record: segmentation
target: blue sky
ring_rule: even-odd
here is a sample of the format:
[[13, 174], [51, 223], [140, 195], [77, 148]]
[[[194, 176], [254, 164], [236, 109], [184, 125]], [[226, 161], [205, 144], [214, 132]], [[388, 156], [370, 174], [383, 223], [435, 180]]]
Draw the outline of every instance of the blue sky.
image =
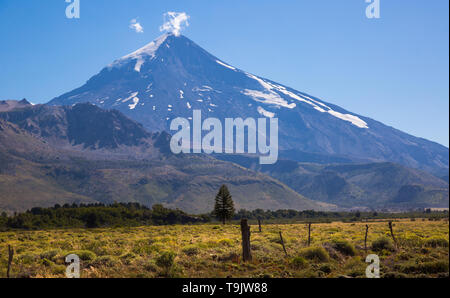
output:
[[[422, 1], [416, 0], [381, 0], [381, 19], [367, 19], [365, 15], [366, 4], [364, 0], [269, 0], [185, 0], [181, 1], [137, 0], [81, 0], [81, 19], [67, 19], [65, 15], [65, 0], [0, 0], [0, 99], [17, 99], [26, 98], [35, 103], [44, 103], [56, 96], [80, 86], [88, 79], [114, 60], [144, 45], [160, 35], [159, 28], [163, 21], [163, 14], [168, 11], [186, 12], [190, 17], [190, 26], [182, 32], [211, 53], [232, 65], [334, 103], [355, 113], [373, 118], [403, 131], [438, 142], [448, 147], [449, 141], [449, 24], [449, 2], [445, 0]], [[144, 27], [144, 33], [137, 33], [129, 28], [130, 20], [135, 18]]]

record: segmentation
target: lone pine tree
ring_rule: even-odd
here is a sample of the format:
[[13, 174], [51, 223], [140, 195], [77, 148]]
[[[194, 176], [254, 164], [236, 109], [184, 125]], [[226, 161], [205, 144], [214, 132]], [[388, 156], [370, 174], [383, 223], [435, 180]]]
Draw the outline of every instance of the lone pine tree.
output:
[[215, 205], [213, 213], [217, 219], [222, 221], [224, 225], [226, 220], [231, 219], [235, 212], [234, 205], [231, 194], [230, 193], [226, 185], [222, 185], [219, 190], [215, 198]]

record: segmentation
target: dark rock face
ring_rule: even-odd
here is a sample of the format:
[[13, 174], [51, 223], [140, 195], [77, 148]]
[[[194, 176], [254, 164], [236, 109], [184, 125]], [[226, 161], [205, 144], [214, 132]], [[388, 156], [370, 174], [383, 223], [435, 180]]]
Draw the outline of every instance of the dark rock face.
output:
[[73, 107], [65, 109], [67, 115], [68, 127], [68, 138], [73, 145], [83, 144], [87, 147], [110, 148], [116, 148], [120, 145], [131, 146], [138, 146], [142, 139], [150, 137], [149, 133], [145, 131], [141, 125], [127, 118], [121, 113], [117, 111], [105, 111], [89, 104], [81, 104]]
[[25, 99], [23, 99], [19, 101], [13, 100], [0, 100], [0, 112], [9, 111], [16, 108], [21, 108], [29, 106], [32, 104]]
[[17, 109], [4, 113], [0, 113], [0, 118], [16, 124], [21, 128], [33, 134], [38, 135], [44, 138], [66, 140], [73, 145], [83, 145], [84, 148], [93, 148], [97, 149], [104, 148], [114, 149], [120, 145], [129, 146], [138, 146], [142, 140], [151, 137], [151, 134], [148, 132], [139, 124], [126, 117], [121, 113], [115, 110], [109, 111], [103, 110], [94, 105], [88, 103], [84, 103], [68, 107], [54, 107], [43, 105], [31, 106], [25, 109]]

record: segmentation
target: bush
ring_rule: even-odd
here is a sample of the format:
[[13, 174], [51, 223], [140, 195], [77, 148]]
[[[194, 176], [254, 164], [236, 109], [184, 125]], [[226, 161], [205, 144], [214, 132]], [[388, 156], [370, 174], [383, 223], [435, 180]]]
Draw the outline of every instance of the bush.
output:
[[133, 253], [132, 252], [128, 252], [128, 253], [121, 255], [120, 258], [125, 265], [130, 265], [137, 256]]
[[316, 261], [321, 262], [325, 262], [329, 261], [329, 255], [323, 247], [310, 247], [312, 248], [307, 248], [302, 250], [301, 253], [302, 256], [307, 259]]
[[73, 251], [68, 253], [67, 255], [73, 254], [77, 255], [80, 259], [80, 260], [85, 261], [91, 261], [95, 259], [96, 257], [95, 253], [92, 252], [87, 250], [76, 250], [78, 251]]
[[45, 258], [42, 260], [42, 264], [47, 267], [49, 267], [53, 265], [54, 263], [52, 261]]
[[395, 266], [395, 268], [399, 270], [400, 272], [408, 274], [413, 273], [419, 274], [420, 273], [425, 274], [429, 274], [444, 273], [449, 271], [449, 265], [448, 261], [431, 261], [422, 263], [417, 264], [416, 262], [410, 262], [403, 264]]
[[36, 262], [40, 257], [39, 255], [33, 254], [22, 254], [24, 255], [19, 255], [18, 258], [19, 262], [23, 264], [30, 264]]
[[347, 241], [345, 240], [334, 240], [333, 243], [333, 248], [334, 248], [341, 253], [348, 256], [354, 256], [356, 253], [356, 251], [353, 245]]
[[397, 272], [387, 272], [386, 274], [382, 275], [382, 278], [391, 279], [408, 278], [408, 276], [406, 274]]
[[157, 272], [157, 267], [154, 261], [147, 261], [149, 262], [145, 262], [143, 266], [144, 270], [151, 272]]
[[147, 239], [142, 239], [144, 240], [139, 240], [134, 243], [133, 245], [132, 252], [138, 255], [147, 255], [151, 254], [152, 250], [153, 250], [151, 241]]
[[431, 238], [426, 240], [425, 245], [431, 247], [435, 248], [438, 247], [449, 247], [449, 241], [443, 238]]
[[325, 273], [326, 274], [330, 274], [332, 270], [331, 265], [329, 264], [324, 264], [320, 266], [319, 270]]
[[50, 250], [45, 252], [44, 252], [40, 254], [40, 258], [42, 259], [46, 259], [54, 261], [56, 256], [58, 255], [60, 251], [58, 250]]
[[51, 267], [51, 271], [53, 274], [57, 274], [60, 275], [65, 273], [66, 271], [66, 266], [62, 265], [56, 265], [56, 264]]
[[188, 245], [184, 247], [183, 246], [182, 251], [183, 253], [189, 256], [191, 256], [195, 255], [199, 253], [199, 248], [196, 246], [192, 245]]
[[357, 256], [348, 260], [344, 266], [345, 270], [346, 268], [346, 273], [348, 276], [355, 277], [365, 276], [365, 272], [368, 264], [363, 261], [359, 256]]
[[291, 264], [293, 268], [298, 269], [302, 269], [306, 268], [308, 263], [304, 258], [300, 256], [296, 256], [298, 257], [294, 257], [291, 261]]
[[107, 255], [105, 256], [101, 256], [95, 259], [92, 263], [93, 266], [101, 266], [112, 267], [118, 264], [119, 262], [119, 260], [115, 257]]
[[157, 265], [162, 268], [166, 269], [170, 269], [173, 266], [175, 257], [176, 256], [174, 252], [168, 251], [164, 251], [166, 252], [162, 252], [159, 257], [157, 257], [156, 261], [156, 265]]
[[407, 261], [413, 257], [412, 254], [406, 252], [403, 252], [399, 253], [396, 257], [396, 261]]
[[233, 241], [230, 239], [222, 239], [218, 241], [219, 244], [223, 246], [227, 246], [229, 247], [233, 246]]
[[435, 261], [433, 262], [426, 262], [419, 265], [419, 271], [422, 273], [431, 274], [444, 272], [448, 272], [449, 270], [449, 262], [447, 261]]
[[381, 237], [372, 242], [372, 250], [377, 251], [387, 250], [391, 251], [395, 249], [394, 248], [392, 241], [388, 238], [384, 237]]

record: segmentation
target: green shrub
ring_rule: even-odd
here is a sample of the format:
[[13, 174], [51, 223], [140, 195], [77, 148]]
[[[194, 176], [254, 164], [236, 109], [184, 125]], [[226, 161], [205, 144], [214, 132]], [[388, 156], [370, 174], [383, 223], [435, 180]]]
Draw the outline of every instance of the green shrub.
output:
[[354, 256], [356, 257], [353, 257], [348, 260], [347, 261], [344, 266], [345, 272], [345, 274], [352, 277], [356, 277], [363, 276], [365, 275], [365, 271], [367, 267], [368, 263], [367, 263], [358, 256]]
[[48, 250], [50, 251], [46, 251], [40, 254], [40, 258], [42, 259], [46, 259], [54, 261], [56, 256], [59, 256], [57, 255], [61, 252], [58, 250]]
[[430, 249], [425, 247], [424, 247], [420, 249], [420, 253], [425, 254], [429, 254], [430, 253]]
[[390, 279], [407, 278], [408, 276], [406, 274], [397, 272], [387, 272], [387, 273], [382, 275], [381, 277], [383, 278]]
[[319, 270], [325, 273], [326, 274], [330, 274], [332, 270], [331, 265], [329, 264], [322, 264], [319, 268]]
[[112, 256], [107, 255], [105, 256], [101, 256], [96, 258], [92, 263], [93, 266], [99, 266], [112, 267], [116, 265], [120, 262], [117, 258]]
[[135, 242], [132, 249], [132, 252], [138, 255], [150, 255], [154, 248], [152, 245], [152, 242], [148, 240], [139, 240]]
[[158, 252], [162, 251], [165, 247], [165, 245], [161, 243], [154, 243], [149, 247], [150, 251], [154, 252]]
[[70, 252], [66, 255], [74, 254], [76, 255], [81, 259], [79, 260], [86, 261], [91, 261], [95, 259], [96, 257], [95, 253], [92, 252], [87, 250], [78, 250]]
[[372, 250], [377, 251], [387, 250], [391, 251], [395, 249], [394, 248], [392, 241], [389, 238], [385, 237], [381, 237], [372, 242]]
[[307, 248], [302, 250], [301, 253], [302, 256], [307, 259], [316, 261], [321, 262], [325, 262], [329, 261], [329, 255], [326, 250], [322, 247], [310, 247], [312, 248]]
[[150, 260], [152, 261], [145, 262], [143, 266], [144, 270], [151, 272], [157, 272], [158, 269], [154, 261]]
[[303, 269], [307, 267], [308, 263], [305, 259], [306, 258], [300, 257], [302, 256], [299, 256], [292, 258], [291, 263], [292, 267], [296, 269]]
[[448, 272], [449, 270], [449, 262], [447, 261], [435, 261], [433, 262], [427, 262], [420, 264], [419, 265], [419, 271], [422, 273], [428, 274], [432, 274], [444, 272]]
[[45, 258], [42, 260], [42, 264], [47, 267], [49, 267], [53, 265], [54, 263], [52, 261]]
[[58, 274], [60, 275], [65, 273], [66, 271], [66, 266], [64, 265], [56, 265], [56, 264], [51, 267], [51, 272], [54, 274]]
[[320, 277], [320, 275], [319, 271], [309, 268], [311, 269], [300, 271], [296, 274], [295, 275], [296, 278], [316, 278]]
[[193, 245], [188, 245], [184, 247], [183, 246], [182, 251], [183, 253], [189, 256], [191, 256], [195, 255], [199, 253], [199, 248], [197, 246]]
[[137, 256], [133, 253], [132, 252], [128, 252], [128, 253], [121, 255], [120, 258], [125, 265], [130, 265]]
[[18, 258], [19, 262], [23, 264], [30, 264], [36, 262], [40, 257], [39, 255], [33, 254], [22, 254], [24, 255], [19, 255]]
[[219, 244], [223, 246], [227, 246], [229, 247], [233, 246], [233, 241], [230, 239], [222, 239], [218, 241]]
[[413, 257], [410, 253], [404, 252], [399, 253], [396, 257], [396, 261], [406, 261], [412, 258]]
[[420, 273], [425, 274], [429, 274], [444, 273], [449, 271], [449, 262], [447, 261], [431, 261], [427, 262], [421, 263], [414, 262], [410, 262], [402, 264], [395, 266], [396, 269], [403, 273], [409, 274], [413, 273], [420, 274]]
[[427, 239], [425, 243], [426, 246], [435, 248], [438, 247], [449, 247], [449, 241], [443, 238], [429, 238], [431, 239]]
[[162, 268], [166, 269], [170, 269], [173, 266], [175, 257], [176, 256], [174, 252], [168, 251], [164, 251], [166, 252], [162, 252], [157, 258], [156, 261], [156, 265], [157, 265]]
[[88, 241], [83, 241], [81, 244], [81, 249], [90, 251], [96, 254], [97, 255], [104, 255], [108, 254], [107, 247], [108, 249], [108, 245], [107, 241], [103, 240], [86, 240]]
[[356, 251], [353, 245], [347, 241], [345, 240], [334, 240], [333, 243], [333, 248], [345, 255], [350, 256], [354, 256], [356, 253]]
[[[273, 243], [281, 244], [281, 238], [278, 236], [274, 236], [268, 240]], [[284, 237], [283, 240], [286, 245], [286, 240], [285, 238], [287, 237]]]

